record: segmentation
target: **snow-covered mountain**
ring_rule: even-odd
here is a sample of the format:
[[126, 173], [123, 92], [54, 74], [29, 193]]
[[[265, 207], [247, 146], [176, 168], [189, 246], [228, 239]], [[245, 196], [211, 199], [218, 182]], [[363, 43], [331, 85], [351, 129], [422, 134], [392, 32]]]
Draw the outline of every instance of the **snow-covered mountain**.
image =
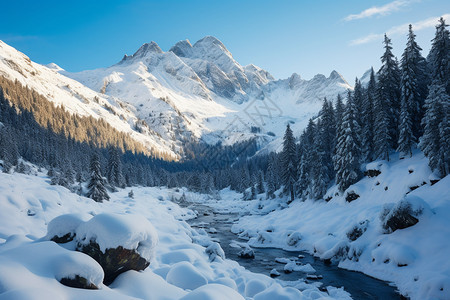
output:
[[324, 97], [334, 101], [338, 95], [352, 88], [338, 72], [334, 71], [327, 77], [320, 74], [308, 81], [295, 74], [286, 79], [276, 81], [270, 73], [254, 65], [242, 66], [233, 57], [230, 51], [215, 37], [208, 36], [192, 44], [187, 40], [178, 42], [166, 53], [154, 42], [144, 44], [131, 56], [125, 55], [121, 61], [111, 67], [73, 73], [67, 72], [55, 64], [44, 66], [31, 62], [28, 57], [2, 42], [0, 44], [0, 74], [30, 87], [58, 105], [63, 105], [69, 112], [103, 118], [117, 129], [126, 132], [149, 148], [158, 149], [175, 157], [183, 155], [183, 147], [187, 141], [221, 142], [227, 144], [256, 137], [263, 149], [278, 150], [285, 127], [288, 121], [298, 135], [306, 125], [308, 119], [317, 115]]
[[97, 119], [102, 119], [109, 123], [112, 127], [121, 132], [129, 134], [132, 138], [146, 146], [149, 150], [154, 149], [176, 157], [176, 154], [171, 150], [170, 144], [149, 128], [142, 128], [141, 123], [134, 112], [134, 107], [116, 98], [96, 92], [77, 81], [57, 73], [63, 69], [55, 64], [44, 66], [33, 62], [25, 55], [0, 40], [0, 76], [3, 76], [13, 81], [17, 80], [21, 84], [35, 91], [44, 96], [51, 101], [57, 106], [63, 106], [69, 113], [81, 116], [91, 116]]

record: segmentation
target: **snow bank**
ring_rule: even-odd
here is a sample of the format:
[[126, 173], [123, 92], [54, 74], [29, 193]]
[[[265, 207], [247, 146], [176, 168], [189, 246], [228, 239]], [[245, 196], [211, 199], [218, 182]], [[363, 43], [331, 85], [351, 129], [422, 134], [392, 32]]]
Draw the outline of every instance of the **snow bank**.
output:
[[[390, 162], [378, 161], [368, 164], [366, 170], [379, 170], [348, 188], [361, 196], [350, 203], [340, 194], [335, 186], [329, 189], [325, 198], [332, 197], [329, 202], [307, 200], [303, 202], [296, 200], [287, 209], [278, 209], [265, 215], [260, 215], [260, 211], [250, 205], [243, 207], [254, 214], [240, 218], [238, 223], [233, 225], [232, 230], [249, 239], [249, 244], [253, 247], [277, 247], [289, 250], [304, 250], [322, 258], [339, 261], [339, 267], [360, 271], [377, 278], [395, 283], [402, 294], [413, 299], [447, 298], [450, 293], [450, 263], [449, 257], [450, 241], [450, 175], [431, 185], [430, 178], [434, 178], [428, 166], [427, 160], [421, 153], [417, 153], [411, 158], [400, 159], [395, 154]], [[407, 211], [419, 221], [411, 226], [387, 231], [384, 227], [386, 220], [401, 210]], [[274, 207], [285, 200], [277, 198], [272, 200], [262, 201], [258, 205]], [[269, 226], [273, 228], [272, 232], [261, 231]]]

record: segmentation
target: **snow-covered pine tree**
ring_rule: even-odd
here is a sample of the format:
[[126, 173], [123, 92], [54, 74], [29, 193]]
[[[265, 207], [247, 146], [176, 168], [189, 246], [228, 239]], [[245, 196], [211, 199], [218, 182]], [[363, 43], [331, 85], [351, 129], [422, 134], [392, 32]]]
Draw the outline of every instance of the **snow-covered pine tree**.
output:
[[98, 154], [94, 153], [91, 158], [90, 167], [90, 179], [88, 185], [88, 191], [86, 196], [92, 199], [97, 202], [103, 202], [103, 200], [109, 200], [109, 196], [106, 190], [105, 186], [105, 182], [101, 174], [101, 170], [99, 158]]
[[288, 123], [285, 133], [283, 143], [283, 150], [281, 154], [282, 174], [282, 181], [284, 185], [285, 189], [290, 195], [290, 203], [294, 200], [295, 196], [294, 189], [294, 185], [297, 180], [296, 172], [297, 173], [296, 145], [294, 136], [289, 124]]
[[361, 118], [362, 123], [361, 126], [361, 136], [362, 158], [363, 161], [373, 161], [374, 143], [373, 139], [374, 137], [374, 105], [377, 93], [376, 81], [374, 71], [372, 67], [371, 70], [369, 82], [364, 94], [363, 95]]
[[109, 153], [108, 160], [107, 171], [107, 175], [108, 181], [112, 188], [113, 187], [123, 187], [124, 179], [123, 179], [121, 162], [120, 158], [120, 154], [118, 149], [114, 147], [110, 147], [108, 153]]
[[449, 135], [450, 129], [449, 119], [450, 109], [450, 97], [448, 92], [450, 83], [450, 34], [442, 17], [436, 27], [436, 34], [432, 44], [428, 58], [431, 69], [431, 83], [428, 96], [425, 101], [425, 113], [422, 122], [424, 133], [420, 140], [420, 147], [428, 158], [430, 167], [438, 172], [441, 176], [445, 176], [450, 173]]
[[413, 134], [412, 127], [412, 117], [411, 108], [408, 102], [408, 97], [402, 97], [401, 104], [400, 122], [399, 129], [399, 137], [397, 151], [406, 155], [412, 156], [412, 149], [415, 144], [415, 138]]
[[331, 102], [324, 98], [324, 102], [320, 116], [320, 127], [318, 130], [318, 134], [320, 135], [321, 143], [321, 147], [323, 150], [323, 156], [324, 168], [327, 170], [325, 174], [327, 183], [332, 180], [335, 176], [333, 164], [333, 156], [335, 148], [336, 140], [336, 123], [333, 106]]
[[450, 34], [447, 28], [449, 25], [446, 24], [444, 19], [441, 16], [439, 23], [436, 27], [436, 31], [434, 39], [432, 41], [432, 46], [428, 55], [427, 59], [431, 73], [431, 80], [435, 82], [438, 81], [445, 85], [444, 86], [448, 95], [450, 95]]
[[420, 52], [422, 50], [415, 40], [415, 35], [412, 29], [412, 25], [409, 25], [409, 30], [407, 43], [401, 59], [401, 99], [405, 98], [412, 125], [413, 139], [415, 141], [422, 135], [422, 128], [420, 124], [423, 117], [423, 104], [428, 92], [428, 83], [429, 81], [426, 61]]
[[360, 128], [355, 115], [357, 111], [351, 91], [349, 91], [348, 96], [347, 103], [343, 118], [342, 123], [338, 125], [336, 153], [334, 157], [334, 163], [336, 174], [336, 182], [338, 185], [341, 192], [345, 191], [349, 186], [359, 180], [361, 176], [360, 165], [361, 156], [360, 139]]
[[[343, 103], [342, 98], [340, 94], [338, 94], [335, 107], [335, 128], [336, 132], [337, 132], [339, 124], [342, 123], [343, 116], [344, 114], [345, 106]], [[336, 145], [337, 141], [337, 139], [335, 142]]]
[[385, 159], [389, 161], [389, 153], [392, 146], [391, 137], [389, 129], [390, 120], [389, 115], [391, 112], [390, 106], [384, 95], [383, 88], [380, 84], [376, 84], [376, 92], [372, 95], [374, 96], [373, 103], [373, 115], [374, 119], [373, 136], [373, 158]]
[[257, 185], [257, 193], [260, 194], [261, 194], [265, 192], [264, 183], [264, 175], [262, 171], [260, 171], [258, 172]]
[[314, 145], [315, 139], [314, 137], [316, 133], [316, 125], [312, 119], [310, 119], [306, 128], [302, 134], [300, 138], [300, 144], [298, 148], [298, 157], [300, 157], [299, 162], [297, 166], [297, 175], [298, 179], [296, 185], [297, 194], [302, 196], [302, 198], [313, 197], [312, 192], [313, 185], [312, 184], [313, 180], [312, 163], [314, 159], [315, 153]]
[[271, 159], [268, 164], [267, 171], [266, 179], [267, 181], [267, 186], [266, 197], [267, 199], [272, 198], [274, 198], [274, 193], [276, 189], [276, 179], [277, 175], [275, 171], [274, 162], [274, 161], [275, 160]]
[[388, 140], [390, 149], [396, 149], [398, 138], [398, 122], [400, 111], [400, 78], [401, 80], [400, 72], [397, 61], [392, 52], [391, 40], [385, 34], [383, 43], [385, 51], [381, 59], [382, 65], [378, 73], [378, 96], [383, 105], [387, 108], [386, 115], [388, 121], [387, 128], [390, 137]]
[[12, 128], [8, 127], [0, 127], [0, 157], [3, 161], [3, 172], [8, 173], [12, 168], [18, 164], [19, 153], [16, 140], [12, 132]]
[[311, 197], [314, 199], [321, 199], [326, 192], [328, 187], [329, 179], [328, 177], [330, 172], [328, 164], [328, 156], [325, 149], [326, 144], [322, 138], [324, 135], [324, 130], [321, 118], [317, 122], [316, 131], [313, 136], [314, 140], [313, 148], [311, 152], [311, 158], [310, 167], [312, 178], [310, 190], [311, 192]]
[[438, 171], [442, 177], [450, 173], [449, 170], [449, 155], [448, 140], [444, 140], [448, 136], [449, 126], [449, 118], [448, 120], [450, 96], [446, 93], [444, 84], [439, 84], [438, 82], [434, 82], [430, 87], [429, 94], [425, 102], [425, 114], [422, 123], [424, 129], [424, 133], [420, 141], [420, 147], [429, 160], [429, 164], [432, 169]]
[[355, 84], [353, 93], [353, 97], [356, 109], [356, 115], [355, 113], [356, 120], [361, 128], [362, 122], [362, 109], [364, 98], [365, 90], [362, 85], [359, 79], [357, 77], [355, 80]]

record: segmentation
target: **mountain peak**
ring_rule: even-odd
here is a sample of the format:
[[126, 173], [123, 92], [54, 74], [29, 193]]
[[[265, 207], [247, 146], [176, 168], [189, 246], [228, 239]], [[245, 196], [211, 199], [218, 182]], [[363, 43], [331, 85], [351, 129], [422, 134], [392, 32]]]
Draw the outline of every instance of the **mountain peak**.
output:
[[343, 77], [335, 70], [334, 70], [330, 73], [329, 78], [332, 79], [337, 79]]
[[133, 57], [142, 57], [146, 55], [148, 53], [163, 53], [162, 49], [159, 46], [156, 42], [152, 41], [153, 42], [143, 44], [136, 52], [137, 53], [133, 54]]
[[187, 57], [190, 52], [192, 48], [192, 45], [188, 39], [184, 40], [182, 40], [176, 43], [169, 51], [174, 53], [175, 54], [180, 57]]
[[193, 48], [202, 48], [209, 49], [214, 48], [219, 49], [231, 57], [232, 55], [221, 41], [215, 37], [211, 36], [205, 36], [205, 37], [197, 41], [193, 46]]

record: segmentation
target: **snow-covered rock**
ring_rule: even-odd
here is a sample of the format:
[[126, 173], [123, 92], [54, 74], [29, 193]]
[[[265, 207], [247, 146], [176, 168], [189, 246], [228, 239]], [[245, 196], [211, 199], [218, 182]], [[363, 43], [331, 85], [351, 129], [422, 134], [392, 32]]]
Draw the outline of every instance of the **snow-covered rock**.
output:
[[144, 217], [140, 215], [124, 215], [103, 213], [95, 216], [88, 221], [81, 224], [77, 227], [76, 234], [76, 239], [79, 244], [86, 245], [93, 241], [98, 244], [100, 251], [104, 252], [108, 249], [122, 247], [125, 249], [134, 250], [143, 258], [150, 261], [154, 253], [155, 248], [158, 242], [158, 235], [152, 224]]

